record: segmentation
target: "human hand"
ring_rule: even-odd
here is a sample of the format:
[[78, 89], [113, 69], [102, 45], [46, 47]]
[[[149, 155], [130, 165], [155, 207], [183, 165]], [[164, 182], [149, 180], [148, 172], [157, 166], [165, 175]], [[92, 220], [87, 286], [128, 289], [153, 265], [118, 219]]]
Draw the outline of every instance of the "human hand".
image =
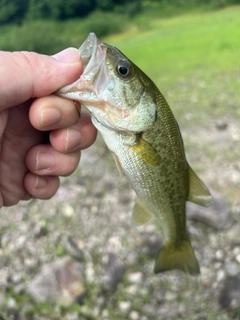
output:
[[[65, 176], [71, 174], [77, 167], [80, 157], [80, 150], [86, 148], [92, 144], [96, 137], [96, 131], [91, 122], [89, 114], [82, 112], [79, 119], [80, 106], [69, 100], [51, 94], [61, 87], [75, 81], [82, 72], [82, 63], [77, 50], [72, 48], [63, 51], [52, 57], [29, 52], [0, 52], [0, 178], [0, 207], [17, 204], [21, 200], [27, 200], [31, 198], [48, 199], [55, 194], [59, 186], [59, 176]], [[46, 143], [46, 136], [49, 143]]]

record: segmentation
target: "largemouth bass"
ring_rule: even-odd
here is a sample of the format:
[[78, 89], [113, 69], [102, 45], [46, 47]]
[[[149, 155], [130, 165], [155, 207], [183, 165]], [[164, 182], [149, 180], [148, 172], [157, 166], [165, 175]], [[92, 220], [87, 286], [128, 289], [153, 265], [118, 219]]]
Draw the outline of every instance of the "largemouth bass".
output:
[[99, 41], [94, 33], [90, 33], [88, 37], [82, 45], [79, 50], [84, 66], [84, 72], [77, 81], [60, 89], [57, 94], [63, 97], [78, 101], [90, 111], [93, 123], [102, 135], [105, 142], [113, 154], [119, 171], [127, 176], [138, 197], [133, 209], [132, 220], [135, 225], [141, 225], [156, 217], [160, 222], [164, 238], [162, 246], [157, 256], [154, 268], [156, 273], [174, 269], [178, 269], [191, 274], [198, 274], [200, 270], [199, 265], [191, 245], [186, 226], [186, 200], [191, 201], [200, 205], [207, 206], [211, 203], [211, 195], [207, 188], [190, 167], [186, 159], [180, 130], [171, 110], [163, 96], [153, 82], [132, 62], [116, 48]]

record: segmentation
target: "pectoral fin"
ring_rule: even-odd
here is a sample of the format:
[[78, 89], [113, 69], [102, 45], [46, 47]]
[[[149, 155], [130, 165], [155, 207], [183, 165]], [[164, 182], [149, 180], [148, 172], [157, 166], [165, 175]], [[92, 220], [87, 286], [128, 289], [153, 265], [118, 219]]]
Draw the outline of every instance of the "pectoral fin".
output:
[[148, 164], [149, 164], [153, 166], [158, 166], [160, 163], [160, 157], [157, 152], [151, 144], [144, 140], [144, 139], [141, 138], [137, 141], [139, 142], [135, 145], [129, 147], [136, 152], [139, 156], [141, 158]]
[[202, 206], [209, 206], [212, 202], [212, 197], [208, 189], [204, 184], [198, 177], [193, 170], [189, 167], [188, 169], [189, 175], [189, 191], [188, 200]]
[[132, 223], [137, 226], [140, 226], [145, 224], [149, 221], [154, 218], [154, 216], [153, 214], [140, 199], [137, 199], [137, 200], [133, 208], [132, 217]]

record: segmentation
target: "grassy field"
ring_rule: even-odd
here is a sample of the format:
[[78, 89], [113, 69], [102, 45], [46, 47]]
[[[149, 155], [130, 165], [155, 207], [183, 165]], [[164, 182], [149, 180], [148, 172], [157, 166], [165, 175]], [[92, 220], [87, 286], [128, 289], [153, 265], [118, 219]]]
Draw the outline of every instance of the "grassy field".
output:
[[[240, 95], [240, 5], [217, 11], [190, 14], [166, 19], [148, 18], [144, 17], [145, 25], [140, 24], [140, 17], [132, 21], [131, 26], [124, 26], [126, 31], [100, 39], [117, 47], [123, 52], [151, 77], [158, 86], [168, 101], [181, 128], [188, 158], [192, 167], [211, 188], [217, 190], [226, 196], [231, 212], [227, 226], [222, 230], [217, 230], [202, 223], [187, 221], [194, 248], [201, 266], [202, 275], [197, 278], [188, 277], [176, 272], [154, 275], [152, 269], [155, 253], [147, 253], [150, 240], [160, 238], [159, 230], [151, 224], [137, 229], [132, 227], [129, 221], [134, 196], [126, 182], [121, 182], [110, 156], [100, 138], [95, 145], [84, 153], [80, 167], [73, 176], [63, 181], [62, 189], [52, 200], [45, 202], [37, 201], [25, 202], [15, 208], [3, 209], [0, 225], [2, 247], [0, 265], [0, 273], [11, 279], [16, 273], [22, 282], [29, 280], [38, 272], [41, 265], [55, 259], [56, 253], [67, 254], [62, 240], [68, 234], [83, 245], [86, 255], [84, 263], [89, 269], [85, 284], [88, 289], [88, 294], [84, 304], [61, 308], [51, 303], [35, 304], [23, 288], [20, 292], [18, 286], [10, 283], [6, 289], [0, 302], [5, 299], [0, 315], [6, 319], [35, 319], [64, 319], [119, 320], [123, 319], [154, 320], [182, 319], [187, 320], [216, 320], [239, 319], [239, 311], [231, 312], [220, 307], [219, 302], [220, 292], [226, 278], [231, 274], [227, 265], [232, 263], [240, 270], [240, 264], [236, 257], [240, 252], [239, 240], [240, 210], [239, 192], [240, 178], [239, 152], [240, 148]], [[127, 261], [125, 274], [116, 291], [106, 294], [101, 285], [104, 272], [102, 265], [110, 247], [121, 261]], [[51, 26], [64, 34], [64, 44], [78, 47], [87, 34], [78, 30], [77, 21], [65, 23], [64, 29], [62, 24]], [[46, 235], [34, 239], [33, 225], [38, 225], [40, 220], [46, 222], [47, 228]], [[7, 305], [10, 298], [15, 300], [17, 306], [13, 312]], [[74, 213], [73, 217], [63, 211], [70, 208]], [[17, 27], [12, 32], [12, 42], [16, 35]], [[26, 30], [24, 26], [17, 30], [25, 34]], [[47, 31], [44, 26], [38, 35]], [[0, 45], [4, 36], [0, 34]], [[226, 129], [218, 129], [222, 125]], [[12, 265], [11, 269], [5, 266]]]
[[240, 7], [232, 7], [224, 10], [192, 15], [187, 15], [169, 19], [153, 20], [149, 26], [150, 30], [144, 32], [136, 29], [124, 34], [108, 39], [122, 49], [131, 59], [137, 63], [155, 79], [159, 76], [157, 70], [166, 75], [172, 79], [176, 78], [176, 74], [183, 76], [187, 76], [196, 70], [202, 69], [216, 72], [236, 70], [239, 60], [239, 51], [240, 23], [239, 19]]
[[233, 7], [223, 10], [206, 13], [182, 16], [169, 19], [154, 20], [150, 22], [149, 30], [143, 31], [133, 27], [128, 32], [107, 38], [106, 42], [111, 43], [118, 47], [153, 79], [164, 94], [166, 94], [169, 88], [177, 86], [183, 80], [198, 77], [204, 82], [205, 80], [211, 86], [214, 80], [218, 81], [218, 86], [221, 86], [221, 79], [228, 74], [233, 80], [231, 84], [232, 90], [236, 93], [239, 86], [239, 75], [240, 67], [239, 63], [240, 47], [240, 7]]

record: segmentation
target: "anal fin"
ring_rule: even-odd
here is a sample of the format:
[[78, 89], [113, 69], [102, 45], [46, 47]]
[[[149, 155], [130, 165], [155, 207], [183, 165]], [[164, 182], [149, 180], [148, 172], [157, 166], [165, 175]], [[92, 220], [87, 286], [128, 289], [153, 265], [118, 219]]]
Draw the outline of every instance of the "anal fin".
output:
[[212, 202], [212, 197], [209, 190], [208, 189], [205, 185], [198, 177], [193, 170], [189, 167], [188, 166], [189, 182], [189, 191], [188, 200], [202, 206], [209, 206]]
[[132, 223], [136, 226], [140, 226], [145, 224], [155, 217], [154, 216], [154, 215], [146, 206], [140, 199], [137, 199], [133, 208], [132, 217]]

